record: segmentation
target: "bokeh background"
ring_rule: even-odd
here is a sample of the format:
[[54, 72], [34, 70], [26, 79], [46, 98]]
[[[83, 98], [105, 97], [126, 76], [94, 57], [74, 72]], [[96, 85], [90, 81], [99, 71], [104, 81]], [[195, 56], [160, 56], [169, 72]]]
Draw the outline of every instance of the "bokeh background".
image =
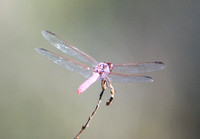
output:
[[92, 121], [89, 128], [81, 135], [80, 139], [122, 139], [126, 138], [137, 139], [200, 139], [200, 70], [200, 2], [197, 0], [172, 0], [168, 1], [148, 0], [70, 0], [0, 0], [0, 7], [0, 117], [0, 139], [72, 139], [79, 131], [95, 107], [101, 90], [100, 82], [95, 83], [87, 91], [80, 95], [76, 94], [77, 87], [86, 79], [80, 75], [64, 69], [51, 62], [34, 51], [34, 48], [42, 47], [53, 51], [62, 54], [52, 46], [40, 35], [41, 31], [47, 29], [57, 34], [81, 50], [92, 56], [98, 61], [110, 61], [114, 63], [118, 63], [152, 61], [163, 61], [167, 66], [164, 70], [145, 74], [154, 78], [156, 82], [150, 83], [133, 83], [129, 84], [113, 83], [116, 91], [115, 98], [111, 106], [106, 107], [105, 103], [110, 96], [108, 91], [105, 93], [99, 110]]

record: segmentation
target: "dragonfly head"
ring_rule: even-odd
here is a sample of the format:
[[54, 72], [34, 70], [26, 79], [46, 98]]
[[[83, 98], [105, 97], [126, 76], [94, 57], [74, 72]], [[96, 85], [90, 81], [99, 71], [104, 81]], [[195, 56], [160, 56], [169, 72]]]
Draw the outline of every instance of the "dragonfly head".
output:
[[96, 67], [94, 68], [94, 72], [96, 72], [100, 74], [101, 76], [101, 78], [105, 78], [106, 76], [107, 75], [111, 72], [113, 68], [113, 64], [109, 62], [100, 62], [102, 63], [98, 63]]
[[113, 70], [113, 64], [109, 62], [103, 62], [108, 65], [110, 72]]

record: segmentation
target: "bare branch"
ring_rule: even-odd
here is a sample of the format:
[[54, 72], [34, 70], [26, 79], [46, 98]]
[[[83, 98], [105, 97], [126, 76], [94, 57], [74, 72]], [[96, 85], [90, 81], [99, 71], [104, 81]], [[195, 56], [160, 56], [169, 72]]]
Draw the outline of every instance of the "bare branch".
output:
[[74, 139], [79, 139], [79, 137], [84, 130], [88, 127], [89, 127], [89, 124], [93, 117], [97, 111], [99, 107], [101, 102], [102, 96], [106, 88], [107, 82], [104, 80], [101, 81], [102, 90], [101, 94], [100, 94], [98, 102], [96, 106], [96, 107], [92, 113], [89, 117], [88, 120], [84, 126], [82, 126], [82, 128], [79, 133], [78, 133]]

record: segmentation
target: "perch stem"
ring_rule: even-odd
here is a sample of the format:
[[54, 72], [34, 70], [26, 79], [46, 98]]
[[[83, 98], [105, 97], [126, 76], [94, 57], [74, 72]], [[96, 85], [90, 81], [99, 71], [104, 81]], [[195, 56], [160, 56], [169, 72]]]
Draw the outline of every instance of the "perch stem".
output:
[[82, 126], [82, 128], [79, 133], [78, 133], [74, 139], [79, 139], [79, 137], [84, 130], [88, 127], [89, 127], [89, 123], [90, 123], [93, 117], [97, 111], [100, 105], [103, 94], [106, 88], [106, 81], [104, 80], [101, 81], [102, 90], [101, 94], [100, 94], [98, 102], [94, 110], [90, 116], [89, 116], [88, 120], [84, 126]]

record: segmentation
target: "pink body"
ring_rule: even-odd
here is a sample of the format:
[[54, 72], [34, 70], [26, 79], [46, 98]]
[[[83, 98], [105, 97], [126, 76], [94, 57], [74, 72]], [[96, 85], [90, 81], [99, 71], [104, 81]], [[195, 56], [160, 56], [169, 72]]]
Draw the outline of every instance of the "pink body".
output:
[[77, 94], [81, 94], [82, 93], [92, 84], [97, 80], [99, 80], [97, 79], [101, 76], [99, 75], [101, 74], [94, 72], [92, 76], [87, 80], [80, 85], [77, 91]]
[[80, 85], [80, 86], [77, 91], [78, 95], [79, 94], [83, 93], [86, 89], [96, 81], [99, 79], [101, 79], [105, 80], [106, 76], [109, 74], [112, 69], [112, 65], [113, 66], [111, 63], [105, 62], [104, 62], [97, 64], [97, 65], [93, 70], [93, 74], [90, 78]]

